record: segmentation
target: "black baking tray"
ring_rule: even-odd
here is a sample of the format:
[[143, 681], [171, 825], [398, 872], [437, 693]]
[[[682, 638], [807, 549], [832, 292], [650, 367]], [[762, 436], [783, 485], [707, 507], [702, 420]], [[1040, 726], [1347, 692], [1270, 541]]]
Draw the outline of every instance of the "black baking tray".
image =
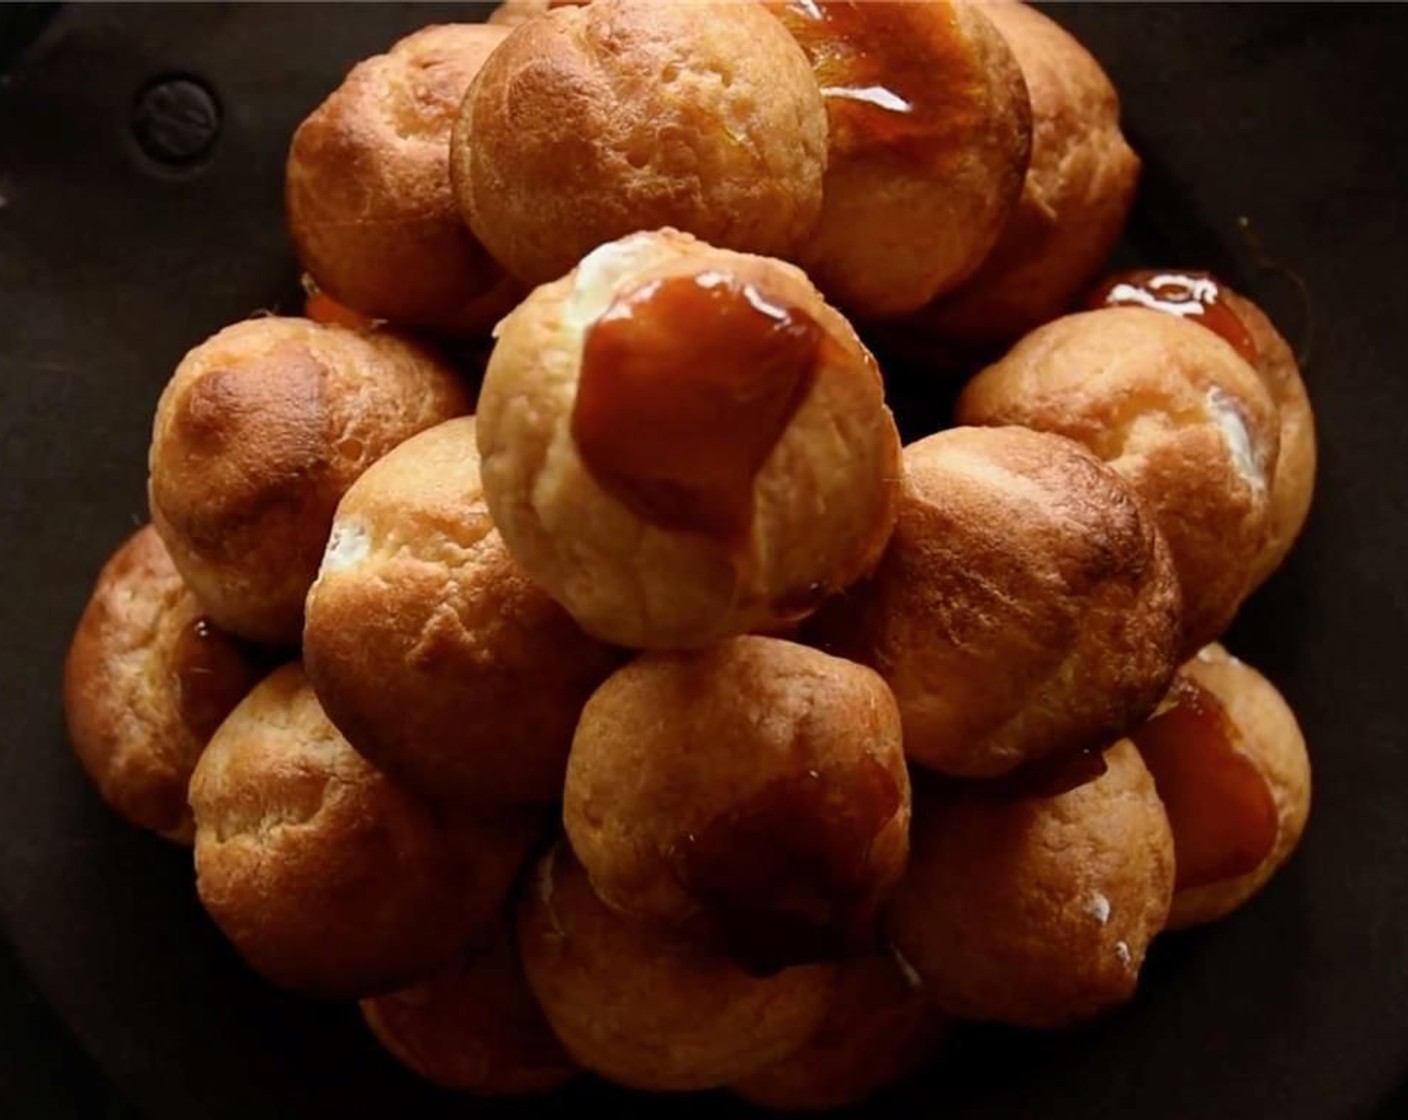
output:
[[[59, 695], [61, 656], [97, 570], [107, 553], [144, 518], [145, 453], [154, 400], [183, 352], [219, 327], [259, 309], [297, 309], [296, 269], [280, 221], [282, 161], [291, 130], [355, 62], [423, 23], [484, 16], [477, 5], [28, 6], [0, 8], [0, 825], [0, 927], [38, 991], [78, 1044], [74, 1053], [9, 962], [0, 972], [5, 1054], [35, 1055], [11, 1100], [0, 1077], [0, 1113], [17, 1116], [97, 1115], [101, 1085], [156, 1118], [562, 1115], [604, 1103], [621, 1114], [736, 1115], [746, 1110], [722, 1096], [639, 1098], [586, 1082], [550, 1101], [521, 1106], [460, 1100], [420, 1086], [375, 1049], [350, 1011], [279, 993], [249, 975], [199, 910], [187, 853], [125, 827], [91, 793], [64, 742]], [[1121, 260], [1212, 268], [1261, 301], [1304, 354], [1323, 447], [1317, 501], [1300, 547], [1238, 621], [1227, 643], [1278, 683], [1302, 719], [1315, 763], [1315, 806], [1303, 850], [1264, 894], [1228, 922], [1159, 941], [1135, 1003], [1086, 1028], [1046, 1036], [987, 1029], [968, 1032], [919, 1083], [857, 1110], [867, 1116], [1168, 1118], [1242, 1116], [1303, 1120], [1408, 1114], [1394, 1092], [1408, 1068], [1408, 555], [1408, 297], [1401, 265], [1408, 244], [1407, 11], [1369, 6], [1057, 5], [1051, 10], [1104, 61], [1123, 93], [1127, 126], [1147, 169]], [[177, 131], [152, 130], [143, 97], [167, 80], [190, 81], [209, 95]], [[894, 397], [911, 434], [939, 420], [948, 392], [908, 371]]]

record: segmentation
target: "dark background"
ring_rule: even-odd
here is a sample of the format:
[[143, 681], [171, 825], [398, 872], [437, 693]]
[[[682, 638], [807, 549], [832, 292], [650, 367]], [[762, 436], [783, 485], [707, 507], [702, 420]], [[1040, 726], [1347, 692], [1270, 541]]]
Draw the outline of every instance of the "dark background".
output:
[[[279, 167], [289, 131], [352, 63], [421, 23], [463, 17], [465, 6], [82, 8], [0, 6], [0, 450], [0, 933], [21, 948], [24, 968], [0, 941], [0, 1117], [136, 1117], [108, 1086], [108, 1076], [162, 1115], [195, 1115], [204, 1074], [229, 1076], [216, 1049], [273, 1033], [280, 1056], [251, 1055], [248, 1079], [221, 1087], [230, 1114], [260, 1115], [260, 1093], [296, 1080], [288, 1107], [321, 1100], [336, 1076], [395, 1082], [345, 1020], [251, 984], [196, 914], [183, 856], [105, 815], [64, 752], [56, 695], [59, 657], [99, 563], [142, 514], [145, 432], [157, 391], [186, 347], [253, 309], [293, 299], [295, 272], [278, 223]], [[1408, 246], [1408, 10], [1397, 6], [1058, 5], [1052, 11], [1101, 56], [1123, 93], [1129, 132], [1147, 162], [1145, 184], [1123, 256], [1159, 264], [1212, 266], [1259, 299], [1307, 355], [1322, 440], [1320, 491], [1302, 547], [1239, 621], [1228, 642], [1281, 685], [1305, 724], [1316, 767], [1316, 803], [1304, 851], [1259, 901], [1225, 925], [1159, 946], [1137, 1005], [1081, 1036], [1031, 1043], [988, 1034], [947, 1061], [955, 1114], [1028, 1115], [1047, 1092], [1043, 1115], [1278, 1116], [1314, 1118], [1408, 1115], [1408, 1034], [1408, 656], [1408, 495], [1404, 253]], [[218, 95], [225, 123], [209, 158], [183, 170], [152, 162], [132, 140], [132, 103], [151, 79], [175, 74], [200, 76]]]

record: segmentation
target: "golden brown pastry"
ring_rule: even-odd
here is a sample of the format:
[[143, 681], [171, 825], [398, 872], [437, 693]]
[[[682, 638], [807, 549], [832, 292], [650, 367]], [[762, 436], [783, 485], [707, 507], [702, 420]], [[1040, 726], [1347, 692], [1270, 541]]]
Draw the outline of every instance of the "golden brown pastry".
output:
[[355, 331], [296, 318], [263, 317], [229, 326], [186, 354], [158, 402], [149, 459], [151, 516], [177, 567], [213, 621], [232, 633], [268, 643], [296, 644], [302, 631], [304, 597], [317, 571], [337, 503], [351, 482], [376, 459], [416, 432], [468, 410], [469, 398], [454, 372], [430, 351], [391, 333]]
[[1188, 318], [1224, 337], [1258, 371], [1281, 416], [1279, 452], [1271, 485], [1269, 533], [1253, 569], [1252, 588], [1260, 586], [1286, 557], [1305, 523], [1313, 496], [1317, 451], [1312, 409], [1294, 352], [1261, 309], [1208, 273], [1176, 270], [1141, 270], [1117, 274], [1103, 281], [1091, 298], [1092, 306], [1137, 305]]
[[290, 663], [264, 680], [228, 717], [203, 754], [191, 781], [190, 800], [196, 823], [195, 858], [199, 895], [207, 910], [250, 966], [278, 985], [325, 995], [366, 996], [401, 988], [432, 973], [495, 920], [534, 836], [528, 817], [481, 818], [443, 814], [393, 784], [353, 751], [323, 714], [299, 663]]
[[1142, 308], [1116, 307], [1070, 315], [1037, 329], [967, 385], [955, 410], [959, 424], [1018, 425], [1065, 435], [1085, 444], [1123, 476], [1149, 508], [1168, 541], [1179, 576], [1184, 603], [1184, 657], [1220, 635], [1246, 597], [1269, 530], [1269, 484], [1277, 467], [1279, 424], [1276, 406], [1256, 373], [1227, 341], [1188, 321]]
[[736, 1094], [754, 1103], [787, 1111], [832, 1109], [852, 1104], [910, 1077], [936, 1052], [947, 1033], [947, 1019], [925, 995], [916, 975], [907, 975], [893, 955], [887, 952], [858, 957], [839, 966], [836, 990], [823, 1023], [802, 1048], [730, 1087]]
[[1132, 744], [1123, 740], [1105, 752], [1106, 772], [1095, 779], [1056, 795], [1010, 795], [984, 784], [919, 799], [915, 811], [912, 860], [890, 908], [893, 943], [939, 1006], [955, 1016], [1032, 1027], [1056, 1027], [1086, 1018], [1131, 998], [1148, 945], [1167, 919], [1174, 880], [1173, 839], [1152, 779]]
[[512, 927], [495, 933], [491, 942], [472, 946], [435, 975], [409, 989], [361, 1001], [360, 1007], [365, 1021], [380, 1043], [399, 1061], [420, 1076], [444, 1088], [484, 1096], [505, 1096], [549, 1091], [569, 1081], [578, 1070], [550, 1030], [528, 986], [517, 957]]
[[1123, 228], [1135, 195], [1141, 163], [1121, 133], [1119, 95], [1097, 61], [1078, 41], [1044, 13], [1023, 3], [987, 0], [978, 5], [1015, 54], [1029, 94], [1032, 119], [1031, 156], [1019, 200], [990, 255], [960, 289], [921, 312], [907, 327], [918, 333], [974, 343], [1007, 342], [1068, 310], [1107, 258]]
[[565, 844], [559, 844], [540, 863], [518, 911], [518, 943], [525, 973], [551, 1027], [569, 1053], [584, 1066], [624, 1086], [651, 1091], [688, 1091], [732, 1083], [796, 1050], [812, 1036], [828, 1012], [836, 971], [832, 964], [801, 965], [764, 978], [751, 976], [721, 956], [624, 920], [594, 896], [588, 880]]
[[796, 257], [824, 292], [854, 316], [873, 319], [912, 312], [958, 284], [986, 258], [1019, 196], [1031, 146], [1031, 113], [1021, 73], [1011, 51], [977, 5], [947, 1], [853, 3], [846, 0], [773, 0], [768, 4], [808, 54], [830, 119], [821, 217]]
[[507, 551], [484, 506], [472, 417], [461, 417], [418, 434], [377, 462], [353, 484], [338, 506], [326, 554], [307, 601], [303, 654], [311, 682], [328, 715], [361, 754], [407, 787], [426, 796], [490, 804], [559, 799], [572, 737], [582, 705], [625, 655], [588, 638], [549, 596], [528, 579]]
[[951, 428], [905, 447], [903, 488], [895, 535], [873, 577], [832, 601], [806, 627], [809, 642], [877, 669], [893, 689], [903, 718], [905, 751], [911, 761], [948, 774], [990, 778], [1030, 761], [1112, 741], [1145, 719], [1161, 699], [1178, 662], [1181, 619], [1179, 591], [1168, 548], [1148, 513], [1120, 476], [1080, 445], [1058, 436], [1012, 428]]
[[386, 53], [361, 62], [294, 133], [287, 163], [285, 197], [289, 230], [300, 261], [321, 287], [342, 303], [368, 317], [453, 334], [484, 333], [524, 294], [465, 227], [450, 182], [448, 158], [451, 130], [465, 92], [487, 57], [509, 35], [507, 29], [480, 24], [429, 26], [399, 41]]
[[596, 250], [563, 280], [541, 288], [503, 321], [480, 395], [477, 430], [485, 492], [495, 523], [517, 559], [589, 632], [606, 641], [641, 649], [691, 647], [804, 617], [829, 593], [851, 584], [875, 565], [893, 526], [900, 447], [877, 367], [844, 319], [826, 305], [801, 271], [779, 261], [715, 249], [675, 230], [635, 235]]
[[594, 247], [632, 232], [674, 226], [735, 250], [786, 256], [796, 249], [818, 219], [826, 161], [827, 123], [820, 93], [801, 49], [762, 5], [726, 0], [662, 3], [651, 0], [599, 0], [586, 7], [566, 6], [519, 26], [484, 66], [464, 101], [451, 144], [454, 187], [467, 222], [493, 255], [526, 283], [558, 280]]
[[1259, 891], [1289, 858], [1304, 832], [1311, 802], [1311, 771], [1304, 738], [1286, 701], [1264, 677], [1216, 644], [1204, 648], [1182, 668], [1166, 709], [1133, 735], [1153, 775], [1173, 830], [1177, 868], [1170, 929], [1213, 921], [1232, 912]]
[[568, 836], [599, 898], [629, 917], [671, 926], [695, 926], [742, 963], [762, 971], [870, 945], [877, 905], [902, 873], [908, 845], [909, 786], [895, 701], [879, 676], [868, 669], [784, 640], [744, 635], [697, 652], [644, 655], [612, 676], [588, 702], [574, 737], [564, 793], [563, 819]]
[[191, 772], [215, 729], [258, 680], [263, 666], [255, 651], [212, 626], [176, 571], [156, 531], [149, 524], [132, 535], [105, 563], [69, 647], [64, 674], [64, 707], [70, 739], [79, 760], [107, 803], [129, 822], [180, 843], [191, 843], [195, 828], [185, 799]]

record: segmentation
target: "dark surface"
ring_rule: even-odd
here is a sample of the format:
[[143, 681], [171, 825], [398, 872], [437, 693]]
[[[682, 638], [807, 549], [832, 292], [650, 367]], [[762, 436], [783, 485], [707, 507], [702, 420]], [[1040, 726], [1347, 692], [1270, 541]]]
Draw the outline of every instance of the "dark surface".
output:
[[[145, 450], [156, 395], [185, 348], [258, 307], [294, 308], [295, 272], [280, 224], [281, 161], [292, 128], [353, 62], [421, 23], [452, 18], [453, 7], [65, 8], [15, 66], [0, 92], [0, 627], [0, 923], [46, 1000], [121, 1093], [154, 1117], [464, 1115], [464, 1106], [416, 1086], [373, 1050], [352, 1014], [276, 993], [249, 977], [198, 911], [186, 853], [126, 828], [103, 810], [63, 744], [58, 671], [69, 633], [103, 558], [143, 518]], [[1117, 79], [1148, 176], [1123, 259], [1213, 268], [1263, 302], [1295, 342], [1310, 340], [1309, 381], [1323, 442], [1318, 500], [1302, 545], [1236, 625], [1228, 643], [1278, 683], [1302, 719], [1316, 764], [1316, 802], [1303, 851], [1259, 900], [1223, 925], [1160, 942], [1134, 1005], [1083, 1030], [1048, 1037], [977, 1031], [960, 1040], [921, 1087], [878, 1103], [873, 1114], [958, 1117], [1261, 1116], [1306, 1120], [1393, 1114], [1387, 1098], [1408, 1070], [1408, 700], [1403, 682], [1408, 621], [1408, 474], [1400, 433], [1408, 414], [1401, 263], [1408, 227], [1401, 184], [1408, 183], [1408, 12], [1398, 7], [1062, 7], [1057, 10]], [[99, 1079], [7, 959], [0, 962], [0, 1114], [25, 1118], [105, 1115]], [[146, 157], [130, 131], [135, 99], [155, 78], [190, 75], [210, 85], [224, 117], [219, 137], [201, 163], [177, 170]], [[565, 1113], [604, 1096], [630, 1113], [660, 1111], [660, 1103], [580, 1087], [550, 1111]], [[728, 1110], [720, 1096], [669, 1102], [672, 1114], [709, 1115]], [[528, 1113], [482, 1104], [472, 1114]]]

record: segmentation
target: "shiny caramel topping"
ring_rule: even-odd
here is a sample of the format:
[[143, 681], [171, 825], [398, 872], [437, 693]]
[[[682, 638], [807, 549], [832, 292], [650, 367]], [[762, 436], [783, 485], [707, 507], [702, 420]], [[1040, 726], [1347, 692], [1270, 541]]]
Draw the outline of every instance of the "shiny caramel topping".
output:
[[1209, 273], [1196, 271], [1134, 270], [1114, 275], [1099, 286], [1089, 299], [1088, 307], [1139, 306], [1187, 318], [1213, 331], [1232, 345], [1244, 359], [1255, 366], [1259, 357], [1257, 346], [1242, 320], [1223, 299], [1223, 284]]
[[851, 766], [806, 770], [773, 779], [747, 800], [680, 841], [674, 852], [678, 882], [706, 907], [724, 951], [746, 969], [763, 975], [787, 966], [870, 949], [877, 904], [870, 862], [873, 843], [902, 806], [903, 792], [886, 767], [867, 755]]
[[808, 55], [828, 108], [833, 156], [880, 151], [925, 165], [942, 150], [942, 138], [972, 124], [972, 87], [978, 79], [972, 59], [949, 6], [938, 4], [856, 2], [852, 0], [780, 0], [770, 5]]
[[643, 520], [666, 530], [703, 532], [732, 544], [746, 538], [752, 523], [754, 480], [810, 388], [824, 337], [821, 327], [805, 312], [773, 300], [752, 285], [717, 271], [657, 280], [621, 295], [587, 331], [571, 431], [583, 462], [599, 484]]
[[1274, 798], [1260, 767], [1242, 746], [1242, 735], [1216, 696], [1191, 679], [1180, 674], [1170, 694], [1171, 702], [1131, 736], [1150, 770], [1170, 820], [1175, 846], [1177, 890], [1225, 881], [1253, 871], [1272, 853], [1278, 833], [1278, 817]]
[[334, 300], [324, 292], [315, 290], [306, 296], [304, 312], [306, 318], [325, 325], [337, 325], [360, 331], [370, 330], [375, 324], [372, 320], [358, 312]]
[[177, 637], [171, 656], [171, 670], [174, 675], [181, 718], [194, 737], [202, 743], [208, 741], [233, 708], [240, 702], [258, 680], [259, 671], [254, 659], [239, 640], [218, 629], [205, 618], [196, 618], [185, 626]]

